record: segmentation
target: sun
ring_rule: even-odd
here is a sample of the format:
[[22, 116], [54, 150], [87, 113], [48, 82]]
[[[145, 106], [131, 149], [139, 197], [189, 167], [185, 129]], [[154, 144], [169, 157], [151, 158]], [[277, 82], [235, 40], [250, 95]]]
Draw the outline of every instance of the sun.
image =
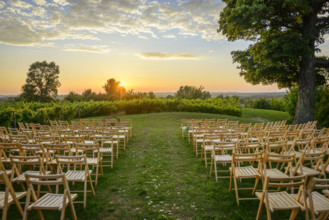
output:
[[125, 84], [121, 83], [119, 85], [120, 87], [124, 87], [122, 86]]

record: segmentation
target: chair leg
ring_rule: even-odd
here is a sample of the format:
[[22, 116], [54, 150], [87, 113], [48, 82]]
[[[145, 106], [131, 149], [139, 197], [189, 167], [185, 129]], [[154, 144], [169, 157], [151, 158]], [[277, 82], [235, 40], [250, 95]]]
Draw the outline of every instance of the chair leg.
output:
[[259, 177], [256, 177], [254, 188], [252, 194], [253, 196], [255, 194], [259, 181]]
[[299, 209], [293, 209], [291, 214], [289, 220], [294, 220], [299, 212]]
[[91, 191], [93, 195], [94, 197], [95, 195], [95, 193], [92, 181], [91, 176], [89, 173], [88, 177], [91, 190]]
[[212, 175], [213, 165], [214, 161], [212, 157], [211, 160], [210, 175], [209, 173], [210, 177]]
[[262, 200], [261, 198], [259, 206], [257, 213], [256, 220], [259, 220], [261, 215], [262, 209], [264, 204]]
[[62, 207], [61, 214], [61, 220], [64, 220], [65, 218], [65, 211], [66, 207]]
[[113, 153], [113, 149], [112, 147], [111, 160], [111, 168], [113, 169], [114, 156]]
[[233, 174], [234, 178], [235, 191], [237, 203], [238, 207], [239, 205], [239, 200], [238, 189], [237, 180], [235, 176]]
[[99, 170], [99, 166], [97, 163], [96, 169], [96, 173], [95, 182], [95, 186], [97, 186], [98, 180]]
[[214, 160], [214, 168], [216, 183], [218, 181], [217, 172], [217, 164]]
[[232, 182], [233, 178], [233, 171], [231, 168], [230, 175], [230, 180], [229, 191], [231, 192], [232, 191], [232, 187], [233, 181]]
[[76, 220], [77, 220], [77, 218], [75, 210], [73, 203], [74, 202], [70, 202], [69, 204], [72, 216], [73, 219]]
[[2, 213], [3, 211], [2, 216], [2, 220], [6, 220], [7, 218], [7, 214], [8, 208], [9, 208], [7, 204], [5, 204], [3, 208], [3, 209]]
[[87, 193], [87, 178], [85, 178], [84, 183], [84, 196], [83, 203], [83, 207], [86, 208]]

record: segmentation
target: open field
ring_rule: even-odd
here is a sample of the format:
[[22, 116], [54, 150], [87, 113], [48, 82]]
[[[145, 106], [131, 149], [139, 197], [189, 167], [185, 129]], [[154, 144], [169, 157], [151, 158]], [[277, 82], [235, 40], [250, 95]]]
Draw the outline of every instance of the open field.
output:
[[[188, 141], [181, 138], [179, 130], [181, 119], [186, 118], [227, 118], [244, 122], [250, 121], [247, 117], [240, 118], [213, 114], [177, 112], [173, 113], [158, 113], [131, 115], [120, 115], [119, 118], [132, 118], [134, 127], [134, 136], [131, 140], [125, 152], [115, 161], [113, 170], [105, 169], [105, 176], [100, 178], [96, 189], [96, 197], [88, 196], [86, 211], [80, 206], [76, 206], [77, 215], [79, 219], [255, 219], [259, 201], [242, 201], [240, 206], [237, 206], [234, 193], [228, 191], [229, 179], [223, 179], [216, 182], [214, 176], [209, 177], [209, 171], [200, 160], [196, 158]], [[276, 115], [274, 111], [261, 110], [260, 112], [249, 109], [244, 111], [244, 115], [251, 117], [257, 116], [267, 119], [285, 119], [285, 115], [280, 112]], [[289, 215], [282, 215], [282, 211], [272, 215], [273, 219], [287, 219]], [[59, 219], [59, 214], [55, 211], [46, 215], [48, 219]], [[20, 219], [18, 214], [12, 215], [16, 210], [13, 205], [9, 212], [11, 219]], [[37, 219], [37, 214], [33, 212], [28, 216], [32, 219]], [[265, 210], [263, 210], [263, 217], [265, 220]], [[67, 218], [71, 211], [67, 210]]]

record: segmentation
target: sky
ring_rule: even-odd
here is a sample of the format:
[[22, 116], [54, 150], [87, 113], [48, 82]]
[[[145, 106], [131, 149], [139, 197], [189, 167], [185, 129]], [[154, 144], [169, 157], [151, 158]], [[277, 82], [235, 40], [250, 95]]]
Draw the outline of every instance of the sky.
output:
[[59, 79], [61, 83], [58, 94], [66, 94], [72, 91], [80, 93], [87, 89], [91, 89], [97, 92], [104, 92], [102, 87], [107, 79], [114, 78], [122, 83], [126, 89], [136, 91], [175, 92], [183, 85], [198, 86], [202, 85], [207, 91], [218, 92], [275, 92], [279, 91], [276, 85], [265, 86], [248, 84], [240, 75], [236, 64], [232, 63], [231, 51], [245, 49], [251, 43], [243, 41], [229, 42], [221, 33], [217, 33], [219, 14], [225, 5], [220, 0], [163, 0], [159, 1], [145, 0], [28, 0], [24, 1], [14, 0], [0, 1], [0, 95], [6, 95], [19, 94], [24, 83], [29, 66], [36, 61], [54, 61], [60, 68]]

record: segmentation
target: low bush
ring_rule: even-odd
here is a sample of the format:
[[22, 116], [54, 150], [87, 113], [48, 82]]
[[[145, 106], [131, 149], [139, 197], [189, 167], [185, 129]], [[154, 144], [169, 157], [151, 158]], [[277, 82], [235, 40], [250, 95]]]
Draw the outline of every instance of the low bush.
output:
[[49, 120], [65, 120], [70, 121], [75, 118], [82, 117], [80, 118], [109, 115], [120, 112], [123, 112], [127, 114], [135, 114], [157, 112], [171, 112], [175, 111], [196, 112], [210, 113], [223, 114], [235, 116], [241, 116], [241, 110], [239, 100], [233, 99], [226, 99], [218, 98], [212, 99], [210, 98], [205, 100], [197, 99], [187, 100], [189, 99], [145, 99], [131, 100], [113, 101], [115, 102], [105, 101], [72, 102], [65, 101], [57, 103], [28, 103], [20, 102], [9, 104], [11, 103], [5, 103], [0, 106], [0, 121], [1, 125], [9, 126], [13, 126], [14, 121], [13, 112], [15, 112], [15, 116], [16, 122], [27, 122], [40, 123], [44, 124], [49, 122]]

